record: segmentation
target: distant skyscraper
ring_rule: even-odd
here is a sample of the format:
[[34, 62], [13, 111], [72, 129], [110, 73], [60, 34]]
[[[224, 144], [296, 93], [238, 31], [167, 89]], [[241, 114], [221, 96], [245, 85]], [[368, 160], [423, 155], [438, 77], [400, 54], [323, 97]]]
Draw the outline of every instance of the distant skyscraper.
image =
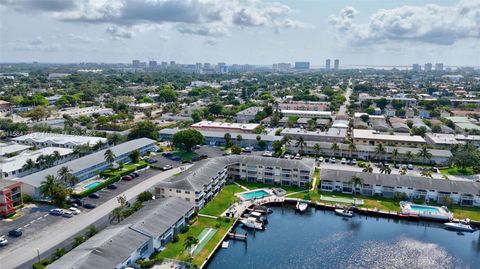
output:
[[325, 68], [326, 70], [330, 70], [331, 66], [331, 60], [330, 59], [326, 59]]
[[162, 69], [166, 69], [168, 67], [168, 63], [164, 61], [162, 61], [161, 64]]
[[138, 60], [132, 60], [132, 66], [135, 68], [139, 68], [140, 66], [140, 61]]
[[435, 66], [435, 70], [438, 71], [443, 71], [444, 67], [443, 63], [436, 63]]
[[334, 68], [335, 70], [339, 70], [339, 59], [335, 59], [334, 62]]
[[421, 71], [421, 66], [418, 64], [413, 64], [412, 67], [412, 71], [417, 71], [415, 72]]
[[174, 61], [170, 61], [170, 65], [171, 67], [175, 67], [176, 66], [176, 62]]
[[431, 72], [432, 70], [432, 64], [430, 63], [425, 63], [424, 67], [424, 71], [427, 72]]
[[272, 67], [273, 71], [277, 71], [282, 72], [287, 71], [291, 69], [291, 64], [289, 63], [275, 63], [277, 64], [273, 64]]
[[149, 65], [148, 63], [149, 68], [154, 69], [158, 68], [157, 67], [157, 62], [153, 60], [149, 61]]
[[295, 62], [295, 69], [300, 70], [309, 70], [310, 68], [310, 62]]
[[223, 74], [228, 72], [228, 69], [226, 63], [222, 62], [219, 62], [217, 65], [218, 72]]

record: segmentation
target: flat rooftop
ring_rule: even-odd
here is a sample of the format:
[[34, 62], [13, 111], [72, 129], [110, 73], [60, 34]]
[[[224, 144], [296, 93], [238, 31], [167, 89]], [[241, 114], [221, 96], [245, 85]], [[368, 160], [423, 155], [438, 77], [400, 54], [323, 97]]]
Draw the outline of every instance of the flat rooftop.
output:
[[289, 135], [304, 135], [308, 136], [329, 137], [337, 137], [342, 138], [346, 136], [347, 130], [342, 128], [331, 128], [327, 131], [322, 132], [320, 131], [309, 131], [305, 129], [297, 128], [286, 128], [282, 130], [281, 134], [282, 136]]
[[304, 115], [310, 115], [327, 116], [331, 116], [333, 112], [329, 111], [318, 111], [300, 110], [281, 110], [281, 113], [288, 116], [289, 115], [299, 114]]
[[353, 131], [353, 138], [356, 139], [374, 140], [391, 141], [403, 141], [407, 142], [426, 143], [425, 139], [420, 136], [413, 136], [402, 134], [395, 133], [394, 135], [376, 132], [375, 130], [355, 129]]
[[61, 156], [65, 156], [72, 153], [74, 151], [68, 148], [52, 147], [47, 147], [37, 150], [28, 152], [28, 151], [19, 154], [10, 158], [0, 158], [0, 171], [6, 173], [22, 169], [23, 165], [30, 159], [35, 162], [39, 156], [44, 155], [52, 155], [56, 150]]
[[107, 139], [102, 137], [84, 136], [69, 135], [65, 134], [47, 133], [39, 132], [35, 132], [27, 135], [17, 137], [12, 139], [13, 141], [27, 143], [48, 143], [62, 145], [66, 144], [79, 145], [84, 145], [88, 144], [92, 146], [100, 142], [107, 143]]
[[201, 121], [190, 126], [193, 128], [209, 128], [228, 129], [232, 129], [247, 130], [251, 131], [260, 126], [260, 124], [252, 123], [244, 123], [246, 124], [240, 123], [229, 123], [223, 122], [205, 121]]

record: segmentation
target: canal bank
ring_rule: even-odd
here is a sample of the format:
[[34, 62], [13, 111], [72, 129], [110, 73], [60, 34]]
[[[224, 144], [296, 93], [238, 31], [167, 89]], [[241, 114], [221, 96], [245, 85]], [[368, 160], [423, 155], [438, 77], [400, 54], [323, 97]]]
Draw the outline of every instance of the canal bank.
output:
[[[367, 267], [372, 268], [387, 268], [393, 265], [415, 268], [474, 268], [480, 261], [480, 242], [478, 232], [460, 234], [443, 229], [443, 224], [426, 221], [411, 221], [400, 218], [385, 218], [378, 215], [357, 215], [351, 219], [339, 217], [325, 207], [311, 207], [303, 214], [295, 213], [291, 204], [286, 202], [285, 206], [274, 205], [274, 213], [269, 216], [269, 223], [265, 231], [256, 231], [246, 230], [239, 225], [234, 226], [233, 230], [240, 234], [247, 233], [247, 242], [239, 241], [230, 241], [228, 249], [217, 248], [211, 260], [204, 267], [213, 269], [222, 268], [349, 268]], [[419, 264], [409, 263], [411, 259]]]

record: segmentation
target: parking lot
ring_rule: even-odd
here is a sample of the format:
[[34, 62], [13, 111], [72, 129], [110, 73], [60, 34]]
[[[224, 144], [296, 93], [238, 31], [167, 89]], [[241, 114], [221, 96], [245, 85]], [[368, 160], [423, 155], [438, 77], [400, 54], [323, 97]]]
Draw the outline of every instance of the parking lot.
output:
[[[4, 247], [0, 247], [0, 253], [7, 248], [15, 248], [15, 243], [26, 238], [31, 237], [52, 225], [65, 219], [65, 217], [52, 215], [48, 212], [55, 207], [51, 205], [35, 204], [30, 204], [19, 210], [22, 216], [14, 220], [2, 220], [0, 223], [0, 237], [5, 234], [5, 237], [8, 241], [8, 245]], [[105, 188], [96, 193], [100, 195], [98, 199], [86, 198], [82, 199], [84, 203], [94, 204], [97, 206], [111, 199], [121, 193], [160, 172], [159, 170], [148, 169], [140, 172], [140, 176], [130, 181], [125, 181], [121, 180], [115, 183], [118, 188], [113, 190]], [[10, 230], [16, 229], [21, 227], [23, 235], [17, 238], [6, 236]], [[82, 214], [91, 210], [80, 207], [81, 213]], [[76, 216], [71, 217], [75, 218]]]

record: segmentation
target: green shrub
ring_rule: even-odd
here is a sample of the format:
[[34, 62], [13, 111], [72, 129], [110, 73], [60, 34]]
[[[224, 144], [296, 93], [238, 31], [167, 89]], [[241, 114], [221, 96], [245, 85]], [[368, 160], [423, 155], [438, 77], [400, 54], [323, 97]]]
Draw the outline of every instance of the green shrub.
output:
[[155, 264], [156, 261], [154, 260], [150, 260], [141, 259], [137, 260], [137, 262], [140, 266], [140, 268], [152, 268]]
[[22, 199], [23, 203], [29, 204], [27, 203], [33, 203], [34, 201], [34, 199], [30, 196], [26, 194], [22, 194]]
[[175, 243], [179, 241], [179, 239], [178, 235], [174, 235], [172, 239], [172, 243]]
[[49, 259], [48, 258], [40, 260], [40, 262], [35, 263], [32, 265], [33, 269], [42, 269], [46, 267], [48, 265], [52, 263], [53, 262]]
[[182, 234], [188, 232], [189, 230], [189, 226], [184, 226], [183, 228], [182, 226], [181, 232]]

